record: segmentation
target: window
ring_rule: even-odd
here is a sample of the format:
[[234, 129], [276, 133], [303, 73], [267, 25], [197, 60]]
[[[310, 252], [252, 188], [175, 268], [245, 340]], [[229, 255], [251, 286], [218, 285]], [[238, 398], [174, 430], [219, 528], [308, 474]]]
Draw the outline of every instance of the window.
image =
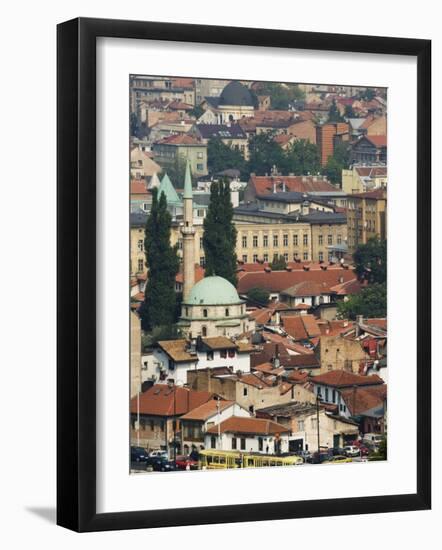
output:
[[242, 239], [242, 246], [243, 248], [247, 248], [247, 236], [243, 236]]
[[327, 238], [328, 245], [332, 245], [333, 243], [333, 238], [332, 234], [329, 234]]
[[258, 439], [258, 449], [259, 451], [263, 451], [263, 439], [264, 438], [260, 437]]
[[289, 235], [285, 234], [283, 236], [283, 246], [286, 247], [288, 246], [288, 236]]
[[332, 261], [333, 259], [333, 254], [330, 250], [330, 252], [328, 252], [328, 261]]
[[318, 236], [318, 245], [323, 245], [323, 236], [322, 234]]
[[308, 252], [304, 252], [303, 255], [303, 260], [306, 261], [308, 260]]
[[203, 249], [203, 239], [201, 236], [199, 240], [199, 245], [200, 249]]
[[202, 326], [202, 336], [205, 337], [207, 336], [207, 328], [206, 326]]
[[216, 440], [215, 436], [211, 436], [211, 447], [212, 449], [216, 449]]
[[274, 235], [273, 238], [273, 246], [276, 247], [278, 246], [278, 235]]
[[138, 262], [138, 271], [143, 271], [144, 267], [144, 261], [143, 259], [139, 259]]
[[288, 253], [284, 253], [284, 260], [287, 262], [289, 258], [289, 257]]
[[303, 237], [303, 244], [304, 246], [308, 245], [308, 234], [304, 234]]
[[340, 244], [338, 245], [342, 244], [342, 237], [339, 233], [337, 236], [337, 244]]
[[203, 317], [207, 318], [208, 316], [208, 311], [207, 309], [203, 309]]
[[197, 171], [203, 171], [204, 169], [204, 165], [199, 163], [197, 165]]
[[232, 450], [236, 450], [237, 448], [237, 439], [236, 437], [232, 437], [231, 444], [231, 446]]
[[203, 256], [201, 257], [200, 258], [200, 266], [203, 267], [205, 266], [205, 257]]
[[253, 262], [256, 263], [258, 262], [258, 256], [259, 255], [255, 254], [253, 256]]
[[245, 438], [241, 438], [240, 441], [240, 449], [242, 450], [246, 450], [246, 440]]
[[152, 419], [149, 421], [150, 425], [150, 430], [153, 431], [154, 429], [154, 422]]
[[199, 159], [203, 159], [203, 152], [198, 152], [197, 154], [197, 158]]
[[316, 418], [311, 418], [311, 428], [314, 429], [316, 428]]
[[329, 389], [327, 388], [325, 388], [325, 401], [328, 402], [329, 400]]
[[336, 401], [336, 390], [333, 390], [332, 393], [332, 402], [335, 403]]
[[298, 246], [298, 235], [296, 234], [294, 235], [293, 236], [293, 244], [294, 246]]
[[321, 250], [318, 254], [318, 257], [319, 261], [323, 261], [323, 253]]
[[253, 238], [253, 246], [254, 248], [258, 247], [258, 236], [254, 235]]
[[263, 258], [264, 262], [268, 262], [269, 258], [268, 254], [266, 252], [263, 256]]
[[249, 262], [248, 261], [248, 257], [247, 255], [243, 255], [242, 257], [242, 261], [245, 263]]
[[268, 247], [268, 235], [264, 235], [263, 238], [263, 245], [264, 247]]
[[225, 316], [228, 317], [229, 315], [229, 309], [227, 308], [225, 308]]
[[305, 427], [304, 420], [298, 420], [298, 430], [300, 431], [304, 431]]
[[248, 394], [248, 389], [249, 388], [245, 387], [243, 389], [243, 396], [247, 396]]
[[212, 351], [207, 351], [206, 355], [206, 359], [209, 360], [213, 360], [214, 358], [214, 352]]

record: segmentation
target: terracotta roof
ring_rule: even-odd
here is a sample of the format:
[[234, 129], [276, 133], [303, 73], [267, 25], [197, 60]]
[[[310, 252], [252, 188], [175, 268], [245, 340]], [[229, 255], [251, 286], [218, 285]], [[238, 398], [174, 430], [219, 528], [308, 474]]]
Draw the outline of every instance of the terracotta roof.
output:
[[271, 292], [280, 292], [301, 283], [309, 282], [311, 283], [324, 284], [324, 292], [331, 287], [341, 283], [346, 282], [355, 278], [354, 270], [341, 268], [337, 269], [333, 269], [321, 270], [323, 269], [304, 271], [298, 270], [290, 271], [273, 271], [269, 272], [263, 271], [245, 273], [238, 281], [237, 289], [240, 294], [246, 294], [251, 288], [258, 287], [263, 288]]
[[249, 313], [249, 316], [257, 322], [255, 323], [262, 324], [267, 324], [271, 319], [273, 315], [274, 311], [273, 311], [268, 308], [264, 308], [266, 309], [257, 309]]
[[169, 109], [176, 110], [192, 110], [193, 108], [193, 106], [189, 104], [185, 103], [181, 101], [175, 100], [176, 101], [172, 101], [168, 106]]
[[194, 85], [194, 81], [193, 78], [179, 77], [172, 79], [172, 84], [174, 88], [182, 88], [193, 89]]
[[288, 378], [290, 381], [298, 383], [302, 383], [307, 381], [309, 376], [307, 372], [302, 372], [298, 370], [294, 370], [289, 373]]
[[387, 198], [387, 193], [385, 189], [384, 189], [379, 188], [374, 190], [366, 192], [361, 193], [357, 193], [350, 195], [350, 198], [356, 197], [355, 198], [367, 199], [386, 200]]
[[312, 377], [311, 381], [315, 384], [321, 384], [340, 388], [356, 386], [367, 386], [371, 385], [384, 384], [384, 382], [378, 375], [362, 376], [342, 370], [334, 370]]
[[161, 139], [154, 144], [187, 145], [198, 145], [202, 147], [206, 147], [201, 141], [194, 137], [186, 134], [174, 134]]
[[284, 348], [288, 353], [287, 349], [301, 355], [308, 355], [313, 354], [312, 350], [294, 341], [293, 338], [284, 336], [268, 331], [263, 331], [262, 335], [265, 341], [270, 344], [275, 346], [277, 343], [281, 352]]
[[264, 195], [273, 193], [273, 184], [282, 187], [283, 182], [286, 187], [286, 191], [306, 193], [311, 192], [336, 192], [337, 188], [324, 177], [320, 176], [260, 176], [252, 175], [248, 183], [254, 187], [256, 194], [260, 195]]
[[235, 401], [219, 401], [219, 409], [218, 406], [218, 400], [212, 399], [193, 409], [180, 418], [183, 420], [199, 420], [204, 421], [212, 416], [217, 414], [218, 410], [222, 411], [226, 409], [235, 403]]
[[228, 349], [237, 349], [237, 345], [230, 339], [224, 336], [218, 336], [216, 337], [212, 337], [202, 338], [202, 342], [209, 348], [213, 350]]
[[192, 355], [187, 351], [188, 345], [187, 340], [183, 339], [177, 339], [175, 340], [158, 341], [158, 346], [168, 355], [176, 362], [197, 362], [198, 359], [196, 354]]
[[359, 415], [374, 408], [383, 407], [383, 405], [387, 395], [387, 384], [369, 387], [362, 387], [342, 389], [341, 394], [352, 416]]
[[268, 342], [263, 345], [261, 350], [250, 355], [250, 364], [251, 368], [262, 372], [268, 372], [266, 366], [262, 367], [260, 365], [272, 365], [272, 370], [274, 369], [272, 361], [276, 354], [276, 347], [278, 344], [278, 356], [281, 367], [287, 368], [318, 368], [320, 365], [315, 355], [312, 350], [308, 350], [300, 346], [296, 346], [303, 349], [308, 352], [297, 355], [289, 354], [286, 347], [280, 343]]
[[[324, 263], [314, 262], [309, 261], [303, 262], [302, 261], [298, 262], [288, 261], [290, 262], [286, 262], [287, 268], [284, 270], [288, 272], [293, 271], [303, 271], [305, 266], [310, 271], [315, 271], [322, 270], [324, 266]], [[263, 272], [266, 270], [272, 271], [271, 267], [269, 262], [256, 263], [244, 263], [238, 260], [238, 274], [240, 275], [245, 272]], [[327, 265], [327, 270], [337, 270], [342, 271], [342, 266], [337, 263], [332, 265]], [[267, 307], [271, 307], [270, 305]]]
[[272, 363], [270, 362], [266, 362], [261, 364], [260, 364], [253, 367], [254, 370], [262, 372], [267, 373], [271, 372], [273, 369], [274, 368]]
[[216, 425], [208, 429], [207, 433], [211, 434], [224, 433], [252, 434], [267, 435], [285, 433], [291, 432], [289, 429], [282, 425], [272, 421], [264, 419], [241, 417], [233, 416], [223, 421], [219, 426]]
[[372, 135], [368, 136], [365, 136], [365, 138], [377, 147], [386, 147], [387, 145], [387, 136], [383, 135]]
[[273, 385], [273, 381], [268, 378], [268, 374], [260, 371], [256, 371], [256, 372], [245, 374], [240, 377], [238, 381], [251, 386], [261, 389], [264, 387], [270, 387]]
[[140, 180], [136, 179], [132, 179], [130, 183], [130, 194], [132, 195], [139, 194], [146, 195], [150, 194], [148, 190], [147, 189], [145, 181], [141, 179]]
[[245, 353], [254, 351], [255, 348], [254, 347], [250, 342], [246, 342], [238, 341], [237, 339], [236, 343], [238, 350], [237, 348], [238, 353]]
[[[172, 388], [165, 384], [156, 384], [145, 392], [141, 393], [139, 399], [139, 409], [141, 414], [159, 416], [167, 416], [182, 415], [206, 402], [210, 399], [212, 399], [214, 394], [204, 391], [196, 391], [176, 386]], [[130, 407], [131, 413], [137, 413], [137, 395], [131, 399]]]
[[366, 284], [362, 283], [357, 279], [355, 279], [330, 287], [330, 290], [335, 294], [340, 295], [344, 295], [355, 294], [359, 293]]
[[300, 297], [319, 296], [323, 294], [329, 293], [330, 288], [325, 282], [321, 283], [313, 281], [302, 281], [282, 291], [282, 294], [287, 295], [291, 297]]
[[356, 166], [355, 169], [357, 173], [360, 177], [383, 177], [387, 176], [387, 166]]

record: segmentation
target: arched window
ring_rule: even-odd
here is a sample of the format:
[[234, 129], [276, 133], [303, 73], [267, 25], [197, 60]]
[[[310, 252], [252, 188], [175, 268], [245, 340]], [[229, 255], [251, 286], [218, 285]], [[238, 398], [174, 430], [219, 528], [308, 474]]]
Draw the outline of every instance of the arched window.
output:
[[207, 336], [207, 328], [206, 326], [202, 326], [202, 336], [205, 337]]
[[225, 316], [228, 317], [229, 315], [229, 310], [227, 307], [225, 310]]
[[203, 309], [203, 317], [207, 318], [208, 316], [208, 311], [207, 309]]

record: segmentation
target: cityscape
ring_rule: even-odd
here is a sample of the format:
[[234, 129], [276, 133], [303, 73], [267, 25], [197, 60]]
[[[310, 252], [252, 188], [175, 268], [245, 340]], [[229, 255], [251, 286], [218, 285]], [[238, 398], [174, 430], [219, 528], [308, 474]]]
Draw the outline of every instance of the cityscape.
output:
[[130, 473], [159, 472], [286, 466], [336, 465], [387, 460], [387, 89], [341, 85], [204, 79], [202, 78], [137, 75], [129, 77], [130, 117], [130, 274]]

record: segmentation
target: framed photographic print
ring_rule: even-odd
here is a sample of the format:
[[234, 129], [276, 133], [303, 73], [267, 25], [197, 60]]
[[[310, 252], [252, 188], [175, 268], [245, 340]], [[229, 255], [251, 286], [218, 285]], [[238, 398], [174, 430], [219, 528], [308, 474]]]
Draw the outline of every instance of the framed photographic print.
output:
[[58, 524], [79, 532], [430, 509], [430, 236], [430, 42], [426, 40], [80, 18], [58, 25]]

